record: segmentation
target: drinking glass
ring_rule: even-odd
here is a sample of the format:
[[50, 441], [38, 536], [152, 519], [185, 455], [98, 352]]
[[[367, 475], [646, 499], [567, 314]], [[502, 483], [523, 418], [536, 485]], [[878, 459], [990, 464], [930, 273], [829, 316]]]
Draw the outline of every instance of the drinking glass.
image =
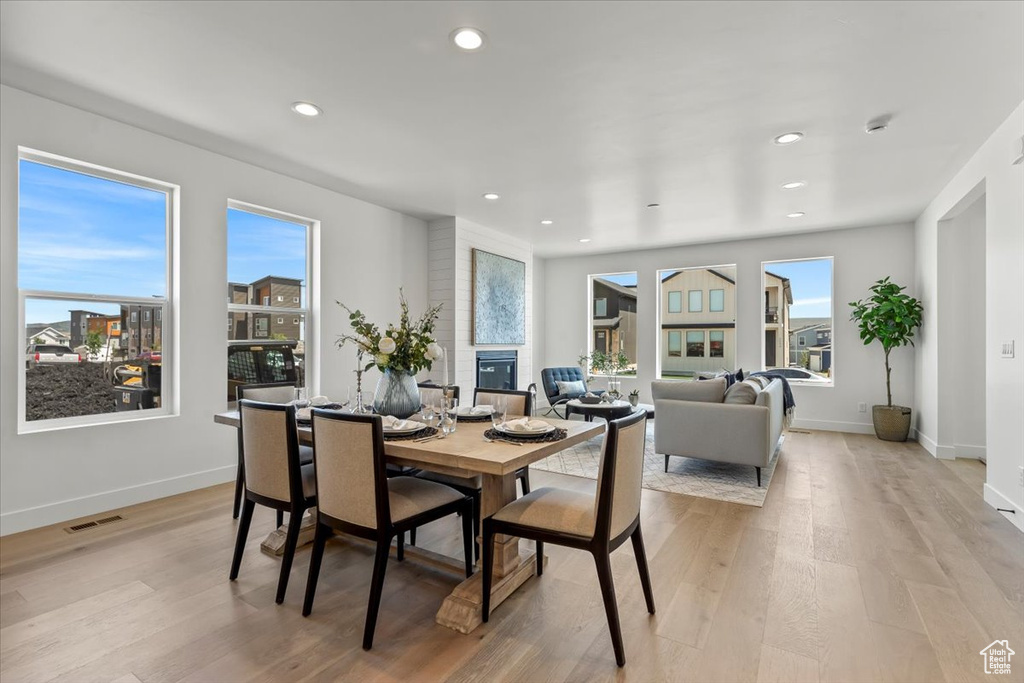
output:
[[453, 397], [444, 399], [444, 409], [441, 418], [441, 429], [443, 434], [447, 435], [456, 431], [457, 421], [457, 417], [458, 399]]
[[428, 402], [421, 405], [421, 415], [424, 423], [429, 427], [434, 427], [437, 421], [437, 414], [434, 405], [428, 401]]
[[491, 405], [493, 409], [491, 414], [492, 426], [496, 430], [505, 423], [507, 408], [507, 398], [504, 396], [497, 395], [492, 398]]
[[308, 389], [305, 387], [296, 387], [294, 394], [294, 401], [293, 401], [297, 408], [303, 408], [309, 406], [308, 393]]

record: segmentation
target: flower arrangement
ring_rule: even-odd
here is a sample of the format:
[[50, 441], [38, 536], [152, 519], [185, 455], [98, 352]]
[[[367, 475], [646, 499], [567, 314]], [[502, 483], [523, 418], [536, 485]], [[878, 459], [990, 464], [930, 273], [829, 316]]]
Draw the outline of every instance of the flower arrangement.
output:
[[[383, 332], [376, 324], [369, 322], [363, 312], [351, 309], [339, 301], [335, 302], [348, 312], [353, 333], [340, 335], [336, 343], [339, 349], [349, 343], [356, 344], [361, 370], [367, 370], [375, 366], [381, 371], [389, 370], [415, 374], [424, 369], [431, 370], [433, 361], [443, 358], [444, 351], [436, 342], [432, 335], [441, 305], [432, 306], [415, 321], [411, 320], [408, 302], [400, 288], [400, 320], [398, 325], [389, 324]], [[373, 359], [363, 367], [361, 358], [367, 354]]]

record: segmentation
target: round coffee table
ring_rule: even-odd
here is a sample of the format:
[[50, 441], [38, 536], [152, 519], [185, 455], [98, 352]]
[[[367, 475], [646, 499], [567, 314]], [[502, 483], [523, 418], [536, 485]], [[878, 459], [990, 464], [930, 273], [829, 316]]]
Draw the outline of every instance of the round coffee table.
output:
[[578, 399], [572, 399], [565, 404], [566, 420], [572, 413], [581, 414], [588, 423], [595, 417], [599, 417], [608, 421], [631, 415], [636, 409], [628, 401], [618, 400], [609, 403], [603, 402], [591, 404], [584, 403]]

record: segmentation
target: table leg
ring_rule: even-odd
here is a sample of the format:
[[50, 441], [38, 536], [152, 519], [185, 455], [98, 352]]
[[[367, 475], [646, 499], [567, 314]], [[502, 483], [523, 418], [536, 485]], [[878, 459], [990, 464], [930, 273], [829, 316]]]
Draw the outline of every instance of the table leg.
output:
[[[498, 534], [495, 538], [495, 556], [491, 597], [492, 610], [536, 573], [535, 552], [519, 548], [519, 538]], [[436, 617], [437, 623], [463, 633], [469, 633], [482, 623], [482, 573], [478, 570], [473, 576], [459, 584], [445, 600]], [[502, 507], [516, 498], [516, 484], [514, 472], [507, 475], [482, 475], [483, 486], [481, 504], [483, 518], [491, 516]]]

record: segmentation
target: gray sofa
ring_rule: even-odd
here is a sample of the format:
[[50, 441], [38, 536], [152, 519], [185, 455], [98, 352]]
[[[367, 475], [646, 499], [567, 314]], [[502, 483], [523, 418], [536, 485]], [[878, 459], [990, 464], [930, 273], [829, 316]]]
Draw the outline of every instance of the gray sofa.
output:
[[665, 469], [667, 473], [670, 456], [683, 456], [756, 467], [757, 483], [761, 486], [761, 469], [770, 463], [782, 435], [784, 414], [782, 383], [775, 378], [763, 388], [757, 380], [749, 380], [733, 385], [727, 393], [725, 378], [687, 382], [673, 381], [652, 381], [652, 390], [657, 418], [655, 425], [655, 451], [665, 455]]

